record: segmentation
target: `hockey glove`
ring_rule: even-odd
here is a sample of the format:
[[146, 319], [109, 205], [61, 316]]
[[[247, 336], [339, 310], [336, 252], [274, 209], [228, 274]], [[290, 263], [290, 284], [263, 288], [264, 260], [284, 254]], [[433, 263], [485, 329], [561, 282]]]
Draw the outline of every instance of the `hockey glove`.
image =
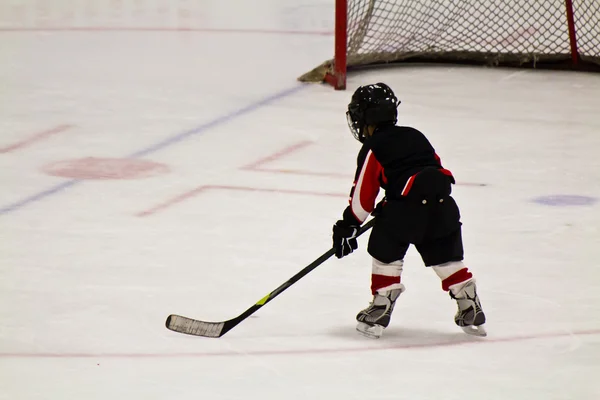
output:
[[339, 220], [333, 227], [333, 246], [335, 250], [335, 255], [337, 258], [341, 258], [353, 252], [358, 246], [356, 237], [359, 230], [359, 225], [354, 225], [344, 220]]

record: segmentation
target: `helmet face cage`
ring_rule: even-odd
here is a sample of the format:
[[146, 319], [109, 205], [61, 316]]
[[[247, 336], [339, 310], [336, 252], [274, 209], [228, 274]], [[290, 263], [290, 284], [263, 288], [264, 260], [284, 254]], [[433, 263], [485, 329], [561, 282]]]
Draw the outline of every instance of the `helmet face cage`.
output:
[[350, 111], [346, 111], [347, 122], [350, 130], [353, 135], [358, 141], [362, 143], [365, 139], [363, 134], [362, 133], [362, 127], [360, 122], [357, 118], [353, 117], [353, 113]]

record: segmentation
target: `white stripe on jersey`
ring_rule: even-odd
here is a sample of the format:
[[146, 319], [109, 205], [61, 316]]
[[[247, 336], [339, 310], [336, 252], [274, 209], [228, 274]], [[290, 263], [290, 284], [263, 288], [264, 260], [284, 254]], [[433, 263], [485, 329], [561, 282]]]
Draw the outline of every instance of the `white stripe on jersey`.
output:
[[361, 203], [361, 197], [362, 187], [364, 180], [365, 173], [368, 167], [369, 163], [374, 156], [370, 149], [366, 157], [354, 189], [353, 194], [351, 201], [351, 208], [354, 214], [359, 220], [360, 224], [364, 222], [370, 214], [370, 212], [365, 210]]

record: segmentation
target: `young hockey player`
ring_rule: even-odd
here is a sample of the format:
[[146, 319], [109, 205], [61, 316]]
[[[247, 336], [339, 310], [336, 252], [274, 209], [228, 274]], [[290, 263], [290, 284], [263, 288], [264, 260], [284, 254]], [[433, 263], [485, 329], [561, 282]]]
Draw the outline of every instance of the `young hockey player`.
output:
[[[333, 225], [333, 241], [336, 257], [341, 258], [353, 252], [357, 247], [356, 235], [360, 226], [372, 212], [375, 216], [375, 223], [368, 242], [368, 252], [372, 257], [371, 291], [374, 297], [369, 306], [357, 314], [357, 330], [365, 336], [379, 338], [389, 323], [397, 298], [406, 289], [401, 282], [404, 258], [410, 244], [415, 245], [425, 265], [431, 268], [441, 279], [442, 287], [457, 302], [458, 310], [454, 318], [456, 324], [469, 334], [485, 336], [485, 317], [477, 294], [475, 280], [463, 262], [463, 249], [459, 209], [451, 194], [451, 185], [455, 183], [452, 173], [443, 167], [432, 145], [420, 131], [410, 127], [396, 126], [399, 101], [391, 89], [383, 82], [359, 87], [353, 95], [347, 111], [348, 124], [355, 138], [363, 144], [358, 156], [358, 164], [353, 187], [350, 193], [350, 204], [343, 213], [343, 218]], [[374, 207], [380, 186], [385, 190], [384, 200]]]

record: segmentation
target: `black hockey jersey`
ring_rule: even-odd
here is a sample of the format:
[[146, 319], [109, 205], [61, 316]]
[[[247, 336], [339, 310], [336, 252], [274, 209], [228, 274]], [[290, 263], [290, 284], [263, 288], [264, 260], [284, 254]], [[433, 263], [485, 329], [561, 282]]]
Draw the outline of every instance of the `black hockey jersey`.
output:
[[385, 196], [387, 200], [399, 199], [408, 195], [417, 175], [426, 168], [437, 168], [444, 174], [450, 177], [452, 184], [454, 181], [451, 172], [443, 168], [440, 160], [431, 144], [421, 132], [410, 127], [387, 125], [376, 129], [372, 136], [366, 139], [358, 155], [356, 172], [353, 186], [350, 195], [350, 204], [344, 213], [344, 219], [353, 217], [358, 223], [362, 224], [373, 210], [380, 188], [385, 189]]

